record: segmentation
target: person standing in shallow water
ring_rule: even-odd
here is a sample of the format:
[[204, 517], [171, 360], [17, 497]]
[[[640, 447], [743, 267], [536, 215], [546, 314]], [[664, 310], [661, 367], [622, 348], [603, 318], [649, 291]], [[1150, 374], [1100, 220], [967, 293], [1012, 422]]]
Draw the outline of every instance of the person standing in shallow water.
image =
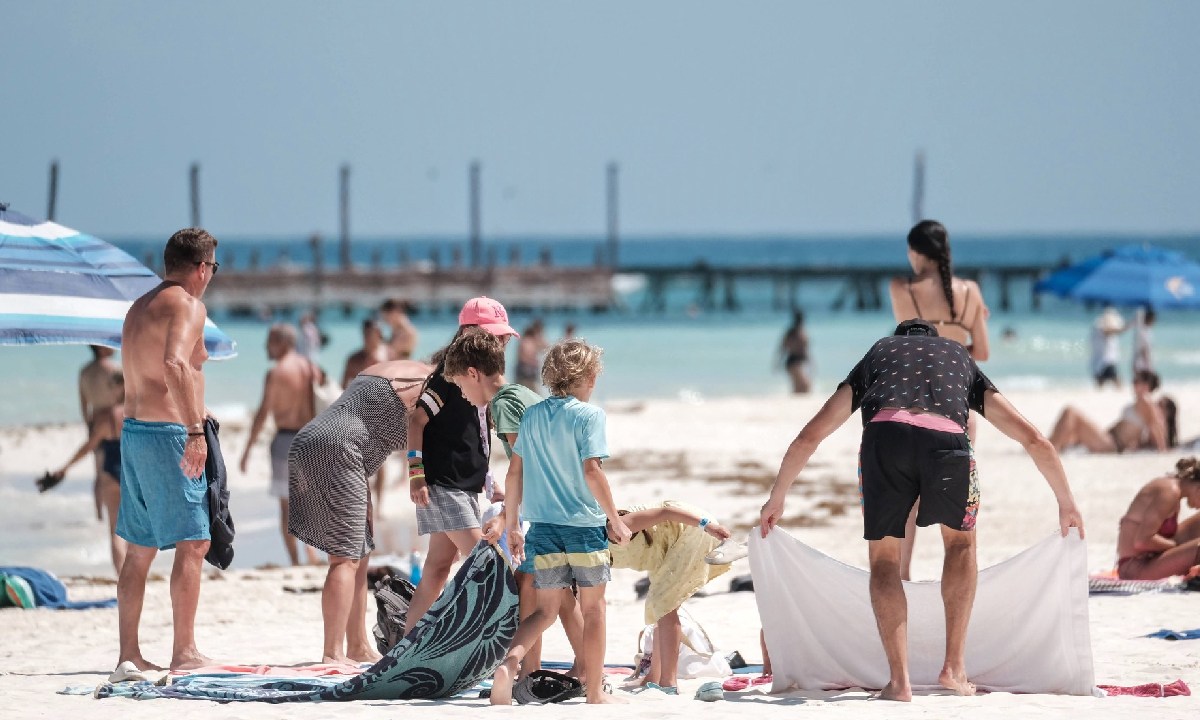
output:
[[170, 588], [174, 637], [170, 669], [185, 670], [212, 664], [196, 647], [194, 629], [200, 589], [202, 563], [210, 545], [210, 522], [204, 465], [208, 454], [203, 425], [205, 418], [203, 364], [208, 357], [203, 338], [206, 310], [200, 299], [219, 267], [215, 259], [216, 238], [200, 228], [188, 228], [171, 235], [164, 252], [165, 280], [133, 303], [124, 320], [122, 339], [125, 392], [125, 418], [122, 428], [121, 498], [116, 533], [130, 543], [118, 580], [119, 659], [118, 674], [162, 669], [144, 658], [140, 649], [139, 626], [149, 568], [158, 550], [175, 549]]
[[780, 344], [780, 351], [783, 357], [783, 364], [791, 380], [793, 394], [807, 394], [811, 389], [811, 381], [808, 370], [809, 350], [808, 345], [809, 339], [804, 327], [804, 312], [798, 309], [794, 311], [792, 324], [785, 333]]
[[[911, 229], [907, 237], [908, 259], [913, 272], [912, 276], [894, 278], [888, 286], [895, 322], [921, 318], [937, 327], [939, 335], [956, 341], [965, 346], [976, 363], [986, 361], [990, 354], [987, 321], [989, 312], [977, 283], [954, 276], [949, 235], [945, 227], [937, 221], [923, 219]], [[919, 509], [915, 506], [907, 523], [901, 551], [901, 571], [903, 579], [911, 580], [911, 561], [916, 535], [916, 514]], [[975, 442], [975, 421], [973, 413], [968, 419], [967, 434], [971, 443]]]

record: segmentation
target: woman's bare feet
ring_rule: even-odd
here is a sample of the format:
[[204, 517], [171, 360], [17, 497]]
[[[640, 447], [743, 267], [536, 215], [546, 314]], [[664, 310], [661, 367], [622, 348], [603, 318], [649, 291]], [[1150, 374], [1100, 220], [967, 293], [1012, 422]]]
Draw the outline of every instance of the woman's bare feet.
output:
[[944, 687], [955, 692], [959, 696], [974, 696], [976, 693], [976, 686], [967, 677], [965, 673], [955, 673], [948, 669], [944, 669], [939, 676], [939, 683]]
[[368, 646], [364, 646], [350, 650], [347, 655], [350, 660], [355, 663], [375, 663], [382, 659], [382, 655], [372, 648]]
[[900, 686], [890, 681], [880, 692], [877, 696], [877, 699], [904, 702], [911, 702], [912, 698], [911, 685]]
[[163, 671], [167, 669], [149, 661], [140, 655], [133, 658], [123, 659], [118, 661], [118, 665], [125, 661], [132, 662], [139, 671]]

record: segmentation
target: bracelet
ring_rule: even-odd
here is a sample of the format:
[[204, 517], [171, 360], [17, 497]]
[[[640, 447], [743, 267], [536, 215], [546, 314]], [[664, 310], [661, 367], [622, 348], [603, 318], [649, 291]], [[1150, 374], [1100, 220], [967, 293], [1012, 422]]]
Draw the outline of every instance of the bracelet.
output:
[[706, 517], [702, 517], [699, 522], [698, 528], [703, 529], [713, 521]]
[[204, 437], [206, 433], [202, 432], [188, 432], [187, 435], [189, 437]]
[[407, 453], [407, 458], [410, 460], [415, 459], [419, 459], [423, 458], [423, 454], [421, 450], [409, 450]]
[[410, 481], [420, 479], [420, 480], [424, 480], [425, 479], [425, 475], [423, 473], [421, 474], [410, 475], [409, 478]]
[[419, 472], [423, 472], [424, 468], [423, 464], [419, 463], [411, 463], [409, 467], [409, 472], [411, 475], [414, 471]]

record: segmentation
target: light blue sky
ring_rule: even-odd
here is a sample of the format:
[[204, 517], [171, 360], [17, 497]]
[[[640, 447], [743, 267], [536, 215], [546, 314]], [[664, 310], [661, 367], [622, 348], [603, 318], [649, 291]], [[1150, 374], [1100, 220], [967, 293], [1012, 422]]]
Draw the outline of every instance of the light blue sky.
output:
[[1200, 225], [1200, 2], [697, 2], [263, 2], [0, 2], [3, 151], [0, 155], [0, 199], [32, 215], [45, 213], [48, 161], [62, 162], [59, 221], [102, 236], [165, 236], [188, 221], [186, 170], [193, 159], [202, 162], [203, 222], [220, 236], [336, 234], [337, 167], [353, 164], [353, 232], [357, 235], [465, 234], [467, 166], [472, 157], [483, 162], [485, 235], [600, 234], [604, 229], [603, 172], [610, 158], [622, 163], [622, 226], [624, 233], [903, 233], [909, 225], [912, 156], [919, 146], [929, 155], [927, 211], [961, 234], [1027, 231], [1196, 232]]

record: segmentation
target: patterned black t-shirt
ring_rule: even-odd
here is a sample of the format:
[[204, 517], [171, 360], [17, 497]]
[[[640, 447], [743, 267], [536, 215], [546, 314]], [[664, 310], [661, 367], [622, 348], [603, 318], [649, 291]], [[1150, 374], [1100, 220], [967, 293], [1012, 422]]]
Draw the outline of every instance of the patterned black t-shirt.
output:
[[446, 380], [443, 374], [444, 366], [439, 364], [429, 379], [417, 403], [430, 417], [423, 434], [423, 459], [427, 484], [479, 493], [485, 484], [489, 464], [482, 443], [478, 410], [463, 396], [458, 386]]
[[969, 408], [983, 414], [985, 391], [996, 389], [992, 382], [982, 373], [964, 346], [948, 338], [924, 336], [889, 336], [877, 341], [839, 385], [849, 385], [853, 392], [853, 409], [860, 409], [864, 426], [883, 408], [919, 409], [947, 417], [966, 429]]

